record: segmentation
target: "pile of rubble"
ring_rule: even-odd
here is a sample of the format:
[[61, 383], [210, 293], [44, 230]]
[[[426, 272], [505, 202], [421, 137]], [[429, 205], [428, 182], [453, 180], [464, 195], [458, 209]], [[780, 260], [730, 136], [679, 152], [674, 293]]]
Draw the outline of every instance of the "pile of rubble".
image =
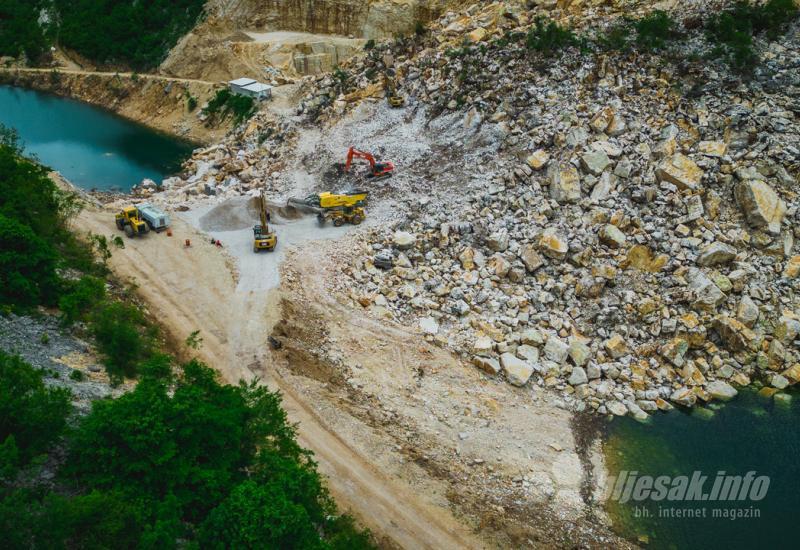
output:
[[[365, 233], [365, 254], [344, 271], [348, 278], [342, 285], [361, 305], [419, 326], [423, 332], [467, 356], [476, 366], [515, 385], [536, 384], [560, 390], [577, 409], [645, 418], [650, 411], [734, 397], [736, 388], [756, 380], [775, 392], [800, 381], [800, 257], [795, 239], [800, 236], [797, 175], [800, 164], [800, 35], [796, 21], [780, 43], [758, 43], [763, 62], [752, 80], [742, 80], [720, 64], [667, 62], [657, 55], [566, 53], [555, 62], [545, 62], [514, 45], [486, 39], [533, 19], [493, 6], [443, 16], [428, 38], [383, 44], [346, 69], [356, 89], [347, 93], [334, 78], [320, 79], [302, 109], [333, 119], [350, 104], [375, 95], [369, 83], [375, 72], [391, 68], [411, 106], [426, 109], [433, 117], [444, 111], [463, 112], [465, 118], [493, 126], [503, 136], [502, 155], [485, 166], [464, 166], [463, 170], [492, 175], [476, 190], [446, 202], [431, 201], [414, 208], [397, 226]], [[453, 54], [451, 43], [468, 44]]]
[[275, 176], [279, 173], [296, 137], [296, 129], [291, 121], [279, 120], [269, 113], [263, 112], [257, 114], [249, 121], [230, 132], [222, 142], [195, 151], [190, 159], [184, 163], [181, 175], [165, 179], [159, 184], [151, 180], [146, 180], [132, 189], [132, 194], [178, 210], [186, 210], [204, 198], [215, 200], [257, 193], [261, 188], [276, 193], [283, 191], [283, 186]]

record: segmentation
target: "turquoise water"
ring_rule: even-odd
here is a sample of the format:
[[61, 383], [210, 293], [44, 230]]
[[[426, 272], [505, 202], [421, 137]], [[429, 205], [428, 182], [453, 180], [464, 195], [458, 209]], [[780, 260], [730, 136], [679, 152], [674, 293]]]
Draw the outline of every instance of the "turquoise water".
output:
[[[793, 531], [800, 509], [800, 394], [794, 393], [789, 404], [760, 396], [754, 391], [742, 391], [738, 398], [726, 405], [691, 413], [677, 411], [657, 415], [646, 425], [627, 418], [614, 420], [608, 428], [605, 450], [612, 476], [622, 469], [652, 475], [690, 476], [697, 469], [709, 478], [705, 486], [709, 491], [719, 470], [729, 475], [744, 475], [754, 470], [757, 476], [770, 476], [767, 495], [761, 501], [707, 502], [675, 502], [645, 500], [638, 503], [615, 504], [613, 499], [608, 507], [619, 532], [634, 541], [645, 535], [646, 548], [705, 549], [796, 548]], [[681, 513], [700, 516], [704, 508], [706, 517], [669, 518], [662, 515]], [[735, 508], [738, 518], [728, 517]], [[690, 512], [674, 512], [673, 509], [686, 509]]]
[[92, 105], [35, 91], [0, 85], [0, 124], [17, 129], [27, 154], [33, 154], [44, 164], [60, 172], [75, 185], [87, 189], [126, 191], [146, 177], [159, 183], [164, 178], [178, 171], [182, 162], [190, 155], [193, 146], [129, 121]]

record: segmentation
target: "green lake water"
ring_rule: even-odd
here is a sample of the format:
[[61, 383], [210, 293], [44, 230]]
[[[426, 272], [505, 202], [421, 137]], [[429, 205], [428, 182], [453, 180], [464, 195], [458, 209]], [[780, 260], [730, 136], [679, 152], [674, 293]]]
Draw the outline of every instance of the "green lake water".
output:
[[[644, 547], [662, 549], [714, 549], [797, 548], [793, 530], [800, 516], [800, 394], [794, 393], [789, 404], [759, 396], [755, 391], [745, 390], [734, 400], [724, 405], [690, 413], [679, 411], [655, 415], [646, 425], [629, 418], [615, 419], [607, 428], [605, 450], [611, 476], [625, 470], [655, 476], [691, 476], [695, 470], [709, 477], [704, 486], [709, 494], [717, 472], [743, 476], [753, 470], [757, 476], [770, 476], [768, 491], [762, 500], [681, 502], [647, 499], [637, 502], [632, 499], [623, 505], [610, 499], [608, 507], [617, 531], [634, 542], [644, 535]], [[692, 514], [699, 517], [663, 517], [679, 513]], [[733, 509], [738, 517], [731, 519]]]
[[134, 185], [148, 178], [160, 183], [162, 179], [178, 171], [182, 162], [190, 155], [194, 146], [127, 120], [92, 105], [35, 91], [0, 85], [0, 124], [17, 129], [27, 154], [36, 156], [40, 162], [58, 171], [74, 184], [85, 189], [128, 191]]

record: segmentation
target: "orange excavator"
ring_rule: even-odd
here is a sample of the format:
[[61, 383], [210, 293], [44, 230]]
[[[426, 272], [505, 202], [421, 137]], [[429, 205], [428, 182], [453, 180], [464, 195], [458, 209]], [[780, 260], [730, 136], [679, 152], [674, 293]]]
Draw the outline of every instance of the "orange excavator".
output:
[[350, 147], [347, 154], [345, 168], [345, 172], [349, 172], [353, 159], [358, 158], [363, 159], [369, 162], [371, 169], [366, 178], [380, 179], [393, 176], [394, 167], [394, 163], [387, 161], [381, 162], [377, 162], [372, 154]]

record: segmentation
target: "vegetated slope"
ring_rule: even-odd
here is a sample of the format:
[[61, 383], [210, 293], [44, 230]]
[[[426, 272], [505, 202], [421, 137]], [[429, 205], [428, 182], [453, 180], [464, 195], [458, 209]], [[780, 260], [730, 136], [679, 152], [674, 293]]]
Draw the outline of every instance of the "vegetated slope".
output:
[[178, 40], [196, 24], [202, 13], [205, 0], [153, 0], [145, 2], [136, 2], [128, 0], [55, 0], [54, 5], [60, 20], [57, 35], [60, 44], [77, 52], [98, 63], [126, 65], [138, 69], [151, 69], [159, 64]]
[[140, 2], [129, 0], [62, 0], [21, 2], [13, 0], [0, 0], [0, 56], [18, 57], [23, 54], [31, 61], [37, 62], [47, 54], [50, 45], [56, 43], [74, 51], [95, 63], [128, 67], [139, 70], [151, 69], [157, 66], [181, 37], [195, 26], [203, 14], [204, 0], [153, 0]]
[[43, 27], [38, 22], [40, 10], [45, 1], [32, 0], [23, 2], [18, 0], [0, 0], [0, 56], [18, 57], [24, 54], [30, 60], [38, 60], [46, 50], [48, 44]]

